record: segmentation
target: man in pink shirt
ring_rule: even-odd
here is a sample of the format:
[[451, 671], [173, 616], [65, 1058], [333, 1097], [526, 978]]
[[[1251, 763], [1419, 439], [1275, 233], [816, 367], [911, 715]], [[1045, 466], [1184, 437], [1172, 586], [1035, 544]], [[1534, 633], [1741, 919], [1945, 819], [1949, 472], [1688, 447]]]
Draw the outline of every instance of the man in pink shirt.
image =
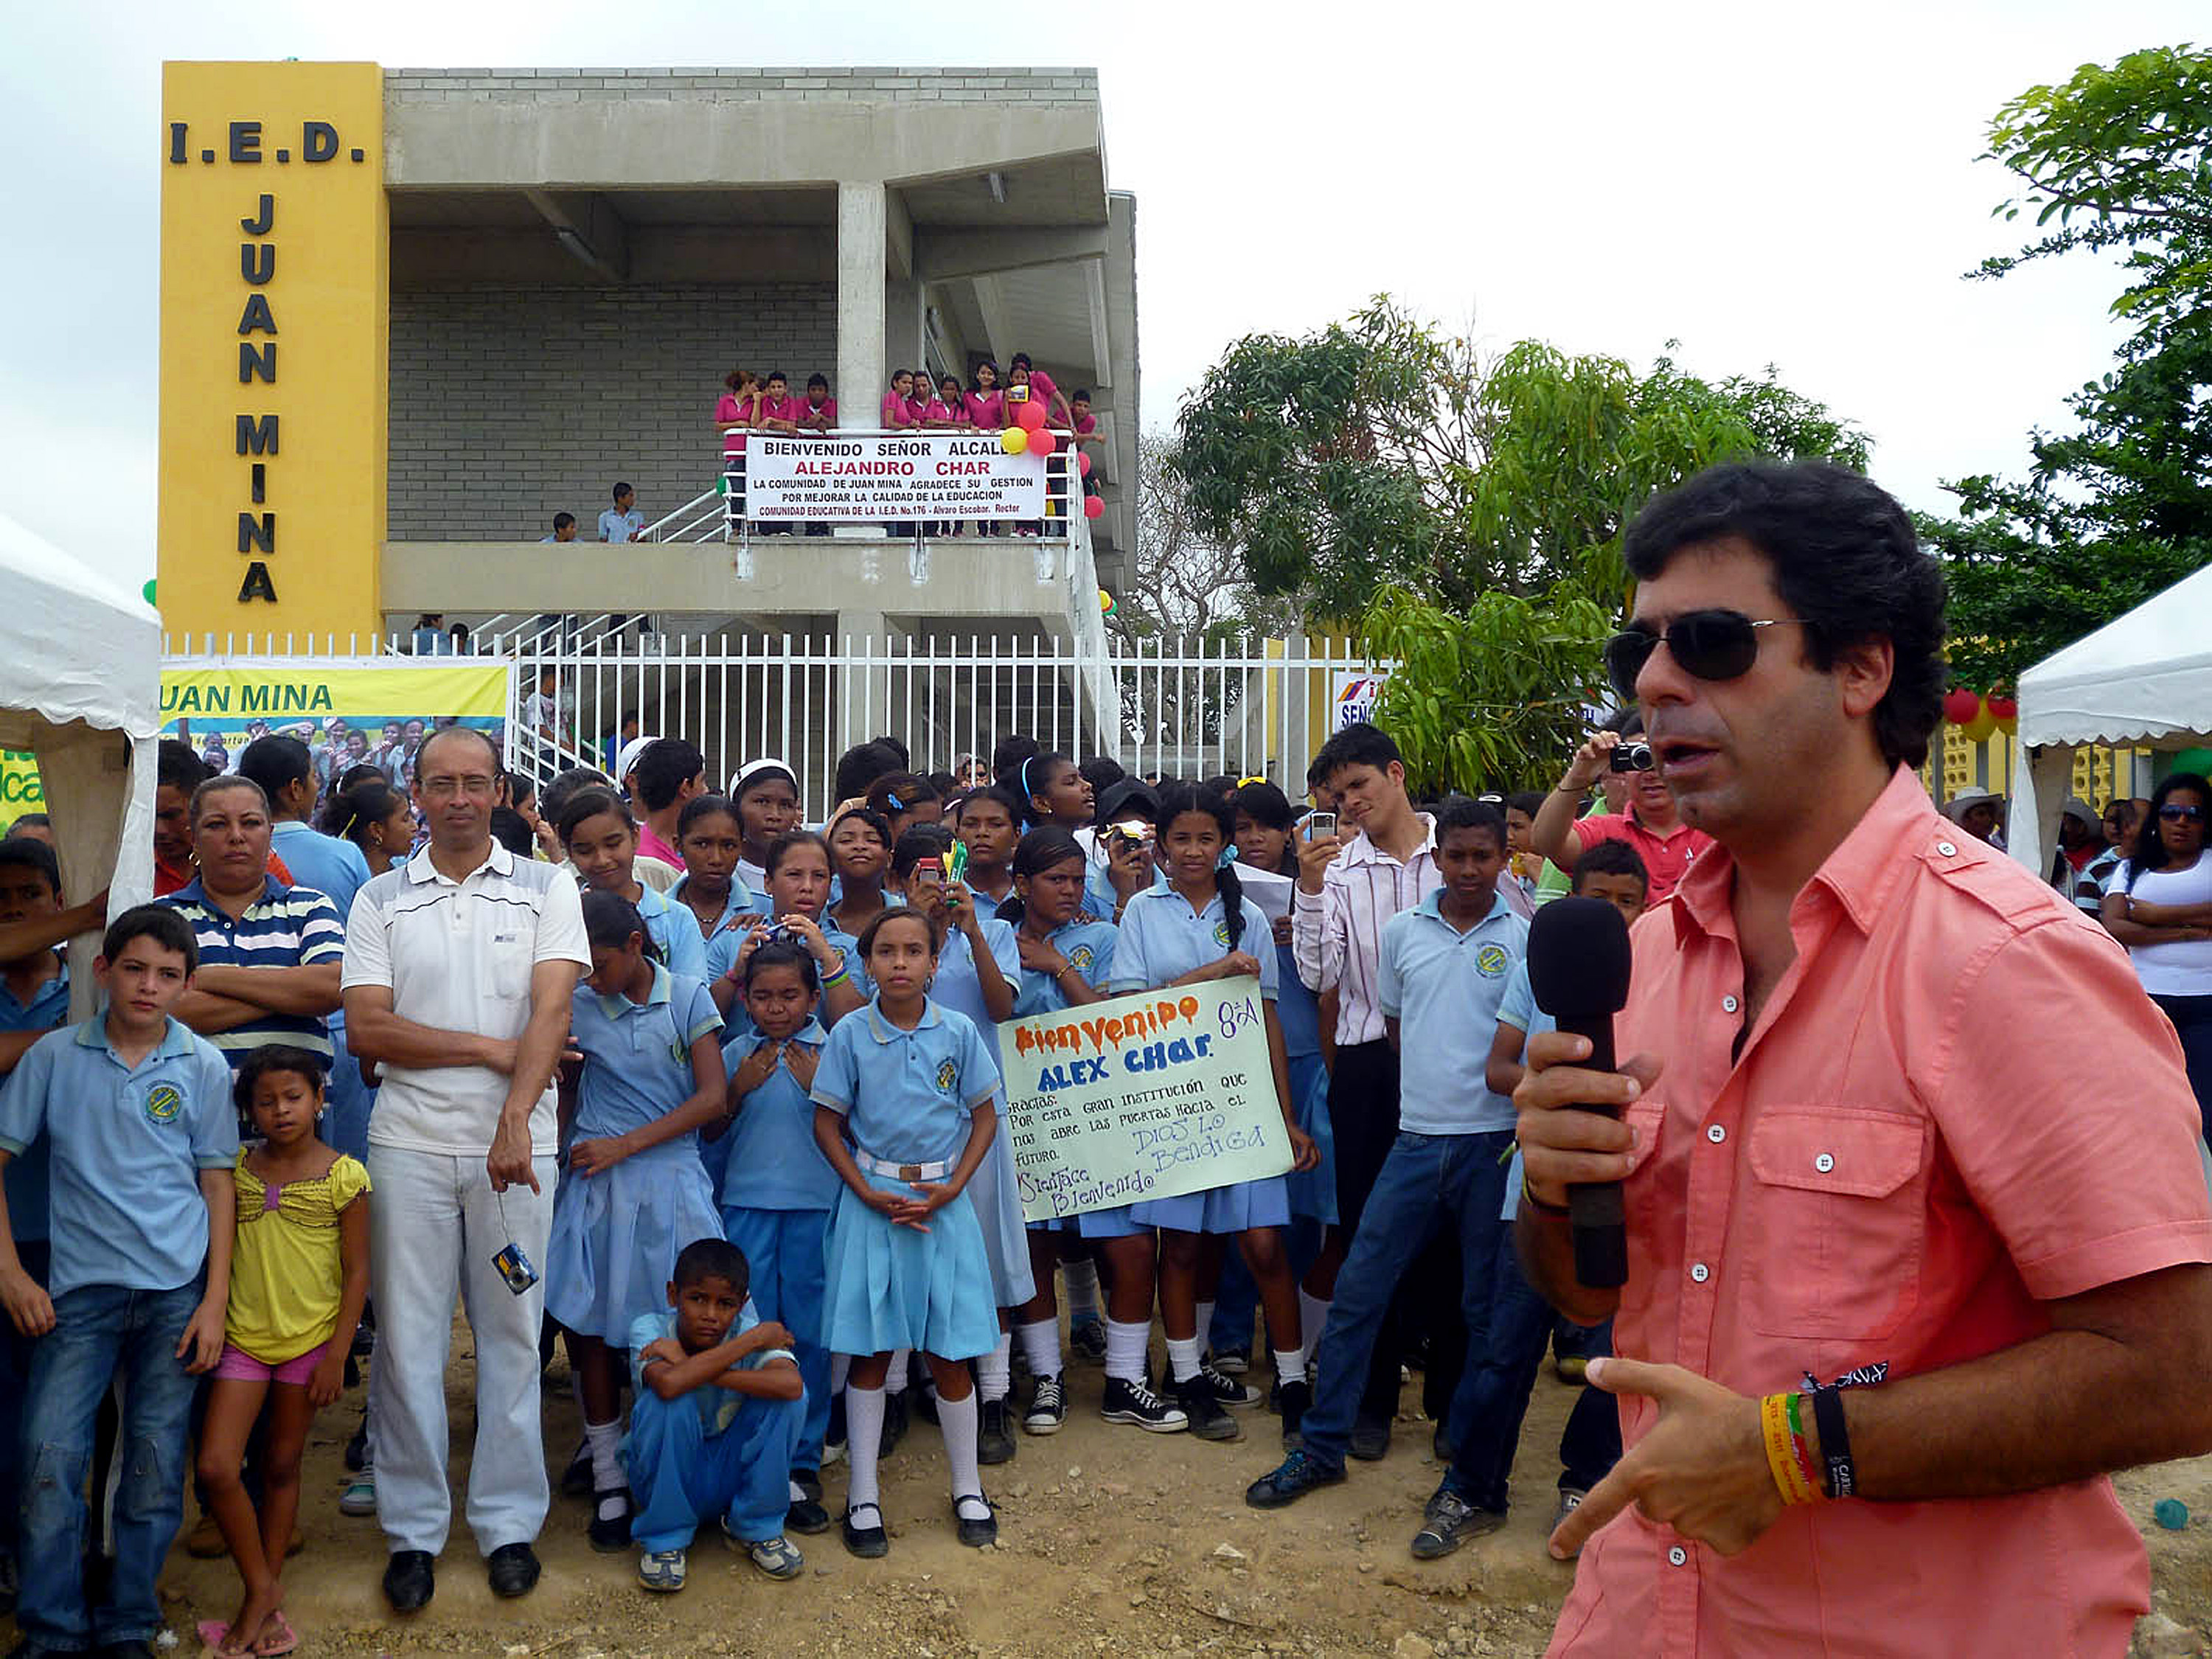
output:
[[638, 758], [630, 782], [641, 813], [638, 829], [638, 852], [683, 870], [685, 866], [678, 848], [678, 824], [684, 805], [703, 791], [703, 757], [696, 745], [680, 738], [661, 738], [651, 744]]
[[[1571, 872], [1582, 853], [1602, 841], [1619, 840], [1632, 845], [1642, 858], [1649, 876], [1649, 900], [1655, 905], [1670, 896], [1698, 854], [1712, 845], [1711, 836], [1682, 821], [1674, 798], [1655, 766], [1613, 773], [1611, 760], [1622, 744], [1641, 738], [1643, 722], [1632, 715], [1619, 732], [1600, 731], [1579, 748], [1558, 787], [1546, 799], [1532, 823], [1529, 834], [1532, 848], [1565, 871]], [[1626, 780], [1627, 800], [1625, 811], [1576, 816], [1591, 788], [1613, 775]]]
[[[781, 370], [772, 370], [763, 383], [763, 394], [757, 404], [754, 424], [757, 431], [781, 435], [794, 435], [799, 432], [802, 402], [790, 394], [787, 378]], [[755, 524], [753, 532], [762, 535], [792, 533], [793, 526], [787, 522]]]
[[[1626, 1455], [1553, 1536], [1562, 1559], [1586, 1542], [1551, 1655], [2123, 1655], [2149, 1596], [2146, 1552], [2103, 1472], [2212, 1449], [2212, 1221], [2179, 1048], [2111, 941], [2033, 877], [1938, 816], [1917, 779], [1943, 690], [1942, 579], [1896, 502], [1866, 480], [1822, 465], [1715, 467], [1653, 502], [1626, 532], [1634, 615], [1607, 653], [1616, 688], [1641, 703], [1661, 770], [1686, 821], [1715, 837], [1668, 904], [1637, 924], [1631, 1000], [1617, 1023], [1622, 1073], [1586, 1071], [1583, 1038], [1538, 1036], [1516, 1100], [1526, 1175], [1517, 1229], [1534, 1283], [1580, 1322], [1614, 1316], [1617, 1358], [1591, 1360], [1589, 1378], [1621, 1397]], [[1631, 1266], [1619, 1291], [1576, 1280], [1566, 1187], [1622, 1182]], [[1456, 1526], [1448, 1492], [1437, 1494], [1425, 1533]]]

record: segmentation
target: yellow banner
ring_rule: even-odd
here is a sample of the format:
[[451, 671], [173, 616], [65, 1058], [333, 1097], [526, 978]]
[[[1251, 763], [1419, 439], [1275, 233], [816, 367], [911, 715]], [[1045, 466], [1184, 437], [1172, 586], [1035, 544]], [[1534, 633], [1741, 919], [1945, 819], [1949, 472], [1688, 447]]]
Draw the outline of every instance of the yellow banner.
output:
[[46, 811], [42, 780], [33, 755], [27, 751], [0, 750], [0, 827], [27, 812]]
[[410, 775], [413, 755], [428, 732], [454, 724], [468, 725], [501, 744], [511, 707], [511, 671], [506, 664], [458, 661], [442, 666], [287, 665], [162, 671], [161, 696], [162, 733], [191, 744], [216, 770], [229, 770], [238, 752], [257, 738], [277, 732], [298, 737], [308, 744], [325, 782], [356, 764], [374, 764], [404, 784]]

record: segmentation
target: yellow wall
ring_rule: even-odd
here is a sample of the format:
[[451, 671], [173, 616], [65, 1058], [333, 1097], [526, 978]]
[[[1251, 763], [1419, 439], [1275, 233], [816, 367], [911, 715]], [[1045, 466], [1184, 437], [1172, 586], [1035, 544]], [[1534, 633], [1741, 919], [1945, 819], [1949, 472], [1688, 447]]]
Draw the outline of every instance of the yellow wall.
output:
[[[369, 636], [380, 630], [379, 557], [386, 527], [389, 215], [383, 185], [382, 70], [374, 64], [167, 63], [163, 76], [158, 604], [167, 629], [193, 634], [240, 632]], [[274, 453], [241, 454], [240, 416], [277, 421]], [[252, 377], [243, 383], [242, 347], [255, 350]], [[263, 377], [269, 348], [274, 347], [273, 380]]]

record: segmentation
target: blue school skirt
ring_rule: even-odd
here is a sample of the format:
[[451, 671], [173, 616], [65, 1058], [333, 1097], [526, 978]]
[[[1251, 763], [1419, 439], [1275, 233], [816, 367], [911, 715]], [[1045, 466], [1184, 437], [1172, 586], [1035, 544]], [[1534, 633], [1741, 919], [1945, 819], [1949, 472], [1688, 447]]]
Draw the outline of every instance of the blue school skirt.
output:
[[995, 1308], [1017, 1308], [1030, 1301], [1036, 1293], [1028, 1254], [1027, 1237], [1006, 1120], [1002, 1111], [988, 1149], [965, 1189], [964, 1195], [972, 1200], [983, 1237]]
[[1317, 1053], [1289, 1058], [1289, 1080], [1300, 1127], [1314, 1139], [1322, 1158], [1313, 1170], [1286, 1174], [1289, 1206], [1292, 1216], [1310, 1218], [1328, 1225], [1338, 1225], [1334, 1138], [1327, 1109], [1328, 1075], [1322, 1056]]
[[[849, 1188], [841, 1191], [826, 1239], [823, 1346], [832, 1352], [863, 1357], [906, 1347], [951, 1361], [976, 1358], [993, 1351], [1000, 1338], [983, 1231], [969, 1197], [976, 1181], [972, 1177], [968, 1189], [928, 1218], [927, 1232], [896, 1224], [860, 1200]], [[863, 1171], [877, 1190], [911, 1195], [911, 1186], [896, 1176]]]
[[1176, 1230], [1192, 1233], [1234, 1234], [1254, 1227], [1287, 1226], [1290, 1218], [1286, 1176], [1279, 1176], [1233, 1183], [1200, 1192], [1139, 1202], [1128, 1207], [1129, 1219], [1139, 1225]]
[[557, 1187], [544, 1272], [546, 1310], [562, 1327], [625, 1347], [632, 1324], [642, 1316], [667, 1310], [667, 1289], [679, 1251], [699, 1238], [723, 1237], [722, 1224], [696, 1147], [684, 1137], [587, 1176], [563, 1172]]

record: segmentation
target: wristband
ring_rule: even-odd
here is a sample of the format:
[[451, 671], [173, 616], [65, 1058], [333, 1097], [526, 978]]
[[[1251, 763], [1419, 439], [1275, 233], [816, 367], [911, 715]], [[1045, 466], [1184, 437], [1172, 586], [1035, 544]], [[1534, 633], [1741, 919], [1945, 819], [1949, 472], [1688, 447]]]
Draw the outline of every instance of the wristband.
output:
[[842, 963], [835, 973], [823, 977], [821, 981], [823, 991], [839, 987], [848, 982], [850, 976], [849, 969]]
[[1764, 1396], [1759, 1402], [1762, 1441], [1769, 1469], [1786, 1507], [1814, 1502], [1817, 1494], [1805, 1476], [1802, 1462], [1794, 1447], [1789, 1414], [1791, 1395], [1774, 1394]]
[[1856, 1493], [1856, 1474], [1839, 1389], [1832, 1385], [1817, 1389], [1813, 1395], [1814, 1419], [1820, 1439], [1826, 1494], [1833, 1498], [1848, 1498]]
[[1809, 1449], [1805, 1438], [1803, 1393], [1794, 1391], [1787, 1395], [1787, 1411], [1795, 1466], [1808, 1491], [1816, 1496], [1822, 1495], [1821, 1485], [1815, 1473]]
[[1551, 1204], [1537, 1197], [1529, 1186], [1524, 1165], [1522, 1189], [1522, 1201], [1540, 1214], [1557, 1218], [1566, 1218], [1571, 1213], [1568, 1206]]

